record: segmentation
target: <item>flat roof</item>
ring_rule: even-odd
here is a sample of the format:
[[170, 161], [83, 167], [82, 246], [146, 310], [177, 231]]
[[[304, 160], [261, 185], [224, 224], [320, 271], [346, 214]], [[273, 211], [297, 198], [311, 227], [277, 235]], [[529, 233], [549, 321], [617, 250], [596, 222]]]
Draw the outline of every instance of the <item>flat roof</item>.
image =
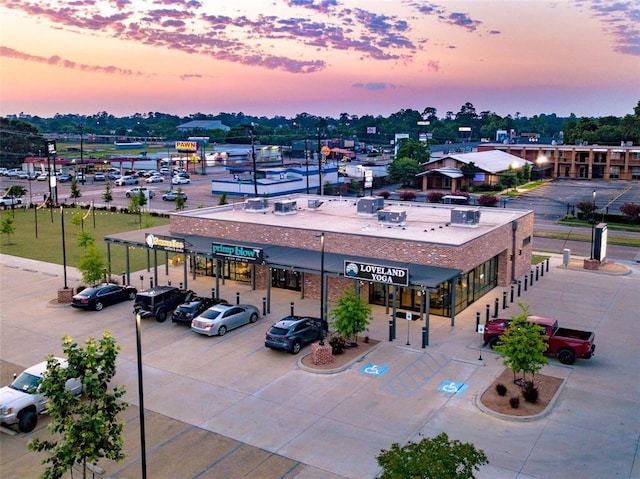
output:
[[[301, 229], [322, 232], [330, 232], [354, 235], [425, 242], [446, 245], [459, 246], [480, 237], [497, 228], [530, 214], [532, 210], [526, 210], [417, 202], [384, 200], [384, 211], [395, 213], [404, 212], [407, 216], [401, 224], [383, 223], [379, 222], [377, 212], [373, 214], [358, 213], [358, 204], [359, 200], [380, 201], [382, 197], [371, 197], [357, 198], [294, 194], [278, 197], [267, 198], [267, 206], [263, 210], [251, 211], [245, 209], [244, 201], [237, 201], [227, 205], [183, 211], [173, 215], [241, 223], [258, 224], [282, 228]], [[478, 225], [465, 225], [452, 223], [452, 210], [467, 211], [479, 211], [480, 215]], [[296, 201], [295, 212], [284, 214], [274, 212], [274, 203], [290, 203]], [[312, 202], [320, 204], [319, 208], [309, 207]]]

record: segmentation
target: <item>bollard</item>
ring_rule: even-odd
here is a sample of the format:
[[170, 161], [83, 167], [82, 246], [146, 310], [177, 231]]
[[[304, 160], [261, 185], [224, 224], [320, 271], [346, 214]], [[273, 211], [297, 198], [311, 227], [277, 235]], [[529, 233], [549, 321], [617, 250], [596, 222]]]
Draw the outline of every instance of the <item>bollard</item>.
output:
[[499, 298], [495, 298], [495, 304], [493, 317], [496, 318], [498, 317], [499, 302]]
[[507, 292], [505, 291], [503, 291], [503, 296], [502, 309], [506, 309], [507, 307], [506, 303], [507, 297]]
[[215, 293], [216, 295], [216, 291], [215, 288], [211, 288], [211, 298], [214, 299], [216, 298]]
[[519, 280], [518, 279], [517, 286], [517, 296], [520, 297], [521, 295], [521, 286], [522, 282]]
[[150, 288], [153, 288], [154, 286], [154, 280], [152, 276], [150, 279]]
[[236, 303], [237, 305], [240, 304], [240, 292], [236, 292]]
[[525, 273], [524, 280], [524, 289], [525, 293], [527, 291], [528, 277]]
[[122, 279], [122, 285], [125, 285], [126, 283], [126, 274], [124, 271], [121, 273]]
[[480, 312], [476, 312], [476, 331], [477, 333], [479, 329], [480, 319], [481, 313]]
[[263, 316], [266, 316], [267, 312], [266, 311], [267, 305], [267, 301], [266, 297], [264, 297], [262, 298], [263, 308]]
[[139, 277], [141, 284], [141, 288], [144, 288], [144, 277], [145, 276], [141, 275]]
[[533, 279], [534, 281], [533, 276], [533, 270], [530, 270], [530, 274], [529, 281], [530, 286], [533, 286]]
[[179, 289], [182, 290], [183, 288], [183, 282], [180, 282], [179, 285]]
[[293, 316], [294, 316], [294, 302], [291, 302], [290, 305], [290, 315]]
[[546, 272], [549, 272], [549, 263], [550, 259], [548, 257], [546, 260]]
[[544, 265], [544, 264], [543, 262], [540, 266], [540, 276], [543, 277], [544, 275], [545, 270]]
[[536, 265], [535, 274], [535, 280], [538, 281], [539, 279], [539, 265]]
[[428, 328], [426, 327], [422, 327], [422, 348], [425, 348], [428, 344], [429, 339], [428, 334]]
[[487, 304], [486, 307], [486, 313], [485, 322], [488, 323], [490, 318], [490, 304]]
[[390, 342], [393, 341], [393, 322], [391, 319], [389, 322], [389, 340]]
[[515, 288], [513, 284], [510, 287], [510, 303], [513, 303], [514, 301], [514, 292]]
[[172, 284], [171, 280], [168, 281], [168, 286], [171, 286]]

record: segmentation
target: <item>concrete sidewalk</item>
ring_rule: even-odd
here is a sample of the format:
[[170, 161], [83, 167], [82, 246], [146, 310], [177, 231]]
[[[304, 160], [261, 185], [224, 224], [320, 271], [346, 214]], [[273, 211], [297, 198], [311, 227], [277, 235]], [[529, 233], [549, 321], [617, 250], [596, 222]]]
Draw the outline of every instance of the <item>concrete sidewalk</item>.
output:
[[[297, 367], [297, 357], [264, 348], [264, 333], [271, 323], [289, 313], [291, 301], [297, 313], [317, 313], [318, 301], [301, 300], [298, 293], [274, 289], [271, 313], [254, 324], [231, 332], [222, 338], [202, 337], [168, 322], [144, 321], [142, 330], [148, 466], [151, 477], [270, 477], [307, 479], [374, 478], [380, 472], [374, 456], [394, 442], [404, 443], [442, 432], [484, 450], [491, 462], [478, 473], [477, 478], [640, 478], [639, 442], [640, 434], [638, 324], [640, 265], [624, 261], [628, 274], [610, 275], [563, 267], [561, 255], [552, 255], [549, 270], [499, 312], [501, 316], [517, 313], [517, 301], [529, 305], [531, 313], [557, 317], [563, 326], [596, 331], [596, 356], [567, 368], [552, 358], [542, 373], [565, 378], [566, 384], [551, 414], [532, 423], [503, 421], [479, 411], [475, 400], [504, 368], [496, 354], [482, 347], [481, 338], [475, 331], [476, 313], [484, 320], [487, 306], [502, 300], [505, 289], [499, 287], [457, 316], [453, 328], [449, 318], [431, 316], [429, 347], [421, 348], [421, 322], [399, 324], [396, 341], [388, 342], [388, 315], [383, 307], [375, 307], [369, 335], [382, 343], [360, 362], [337, 374], [313, 374]], [[125, 399], [133, 405], [126, 413], [125, 443], [127, 458], [124, 463], [103, 465], [106, 477], [140, 477], [135, 331], [130, 302], [107, 308], [101, 312], [86, 312], [51, 304], [62, 281], [62, 267], [0, 255], [1, 360], [15, 369], [39, 362], [46, 353], [60, 353], [60, 335], [69, 333], [77, 340], [109, 329], [122, 347], [115, 381], [128, 387]], [[23, 446], [33, 434], [42, 434], [43, 421], [34, 433], [0, 437], [3, 477], [35, 477], [43, 470]], [[227, 281], [219, 295], [233, 301], [238, 292], [242, 301], [260, 305], [265, 291], [252, 291], [247, 285]], [[188, 286], [201, 294], [210, 294], [214, 279], [199, 277]], [[182, 266], [161, 273], [161, 281], [182, 282]], [[443, 391], [441, 385], [452, 381], [460, 386], [456, 394]], [[74, 286], [80, 275], [68, 268], [68, 285]], [[131, 275], [148, 283], [149, 272], [143, 271]]]

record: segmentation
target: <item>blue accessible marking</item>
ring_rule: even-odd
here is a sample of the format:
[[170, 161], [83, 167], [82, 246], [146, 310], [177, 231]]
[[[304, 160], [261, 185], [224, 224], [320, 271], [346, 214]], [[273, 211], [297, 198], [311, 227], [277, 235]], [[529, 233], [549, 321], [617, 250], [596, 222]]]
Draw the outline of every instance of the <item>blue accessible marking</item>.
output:
[[362, 368], [361, 367], [361, 372], [372, 375], [379, 376], [383, 375], [389, 368], [388, 366], [379, 366], [375, 364], [371, 363], [368, 363], [367, 365]]
[[466, 390], [468, 386], [466, 384], [453, 382], [454, 381], [445, 380], [436, 390], [440, 391], [453, 394], [462, 394]]

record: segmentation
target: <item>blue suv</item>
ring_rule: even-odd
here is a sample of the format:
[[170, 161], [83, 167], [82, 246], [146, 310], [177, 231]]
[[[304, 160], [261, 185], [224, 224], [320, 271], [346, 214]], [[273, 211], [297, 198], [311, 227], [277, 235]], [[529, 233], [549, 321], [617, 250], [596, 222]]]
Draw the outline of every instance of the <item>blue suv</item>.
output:
[[266, 333], [265, 346], [274, 349], [284, 350], [296, 355], [304, 345], [319, 340], [325, 336], [328, 331], [328, 326], [327, 322], [318, 318], [297, 316], [288, 316], [275, 323]]

